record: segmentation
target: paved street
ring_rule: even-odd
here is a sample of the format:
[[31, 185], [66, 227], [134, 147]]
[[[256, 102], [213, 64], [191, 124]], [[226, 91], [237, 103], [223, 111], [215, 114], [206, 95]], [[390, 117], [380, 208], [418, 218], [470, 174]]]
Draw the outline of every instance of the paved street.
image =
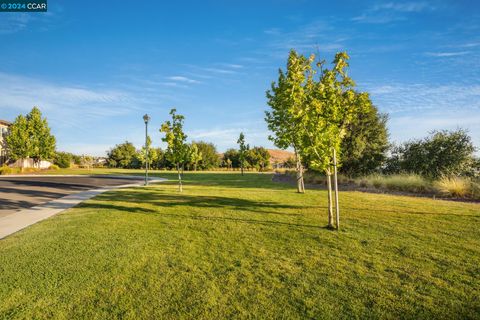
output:
[[96, 188], [123, 185], [141, 182], [142, 177], [135, 178], [127, 177], [97, 176], [30, 176], [26, 177], [16, 176], [0, 176], [0, 218], [4, 217], [21, 209], [32, 207], [43, 203], [75, 193]]

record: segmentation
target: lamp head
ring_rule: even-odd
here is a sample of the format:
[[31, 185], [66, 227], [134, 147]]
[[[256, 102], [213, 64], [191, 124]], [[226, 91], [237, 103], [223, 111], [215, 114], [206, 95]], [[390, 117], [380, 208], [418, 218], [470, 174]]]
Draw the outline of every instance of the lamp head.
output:
[[150, 119], [151, 118], [147, 115], [149, 114], [145, 114], [143, 117], [143, 119], [146, 125], [149, 121]]

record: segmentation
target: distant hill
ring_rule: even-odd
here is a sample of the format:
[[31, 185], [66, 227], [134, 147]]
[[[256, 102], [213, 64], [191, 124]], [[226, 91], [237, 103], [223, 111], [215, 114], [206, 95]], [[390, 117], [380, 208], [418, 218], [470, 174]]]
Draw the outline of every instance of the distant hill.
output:
[[[288, 160], [289, 158], [294, 157], [294, 153], [289, 151], [276, 149], [267, 149], [270, 155], [270, 162], [272, 165], [276, 163], [281, 164]], [[217, 153], [219, 158], [223, 160], [223, 153]]]
[[289, 151], [276, 149], [267, 149], [270, 155], [270, 163], [274, 164], [275, 163], [282, 163], [288, 160], [289, 158], [294, 157], [294, 153]]

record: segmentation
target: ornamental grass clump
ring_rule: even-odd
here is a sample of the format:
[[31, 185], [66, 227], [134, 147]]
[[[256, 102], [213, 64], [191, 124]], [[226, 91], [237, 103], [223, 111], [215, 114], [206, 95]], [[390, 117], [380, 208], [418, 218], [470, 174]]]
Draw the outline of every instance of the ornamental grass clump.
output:
[[437, 191], [441, 194], [445, 196], [453, 197], [462, 198], [472, 197], [474, 194], [475, 184], [468, 179], [463, 177], [459, 177], [453, 176], [452, 177], [444, 176], [435, 182], [435, 187]]

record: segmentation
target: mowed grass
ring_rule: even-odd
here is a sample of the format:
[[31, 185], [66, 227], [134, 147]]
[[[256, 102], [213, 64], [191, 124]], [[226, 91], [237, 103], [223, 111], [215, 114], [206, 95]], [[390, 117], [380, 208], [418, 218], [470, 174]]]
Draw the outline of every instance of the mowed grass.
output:
[[308, 190], [306, 194], [297, 194], [291, 186], [271, 182], [271, 175], [206, 173], [187, 174], [183, 194], [177, 192], [175, 182], [165, 182], [150, 186], [108, 192], [50, 219], [41, 222], [0, 241], [0, 318], [123, 319], [145, 319], [306, 318], [352, 318], [469, 319], [480, 318], [480, 205], [474, 204], [355, 192], [341, 192], [342, 227], [339, 232], [326, 229], [326, 192], [321, 190]]

